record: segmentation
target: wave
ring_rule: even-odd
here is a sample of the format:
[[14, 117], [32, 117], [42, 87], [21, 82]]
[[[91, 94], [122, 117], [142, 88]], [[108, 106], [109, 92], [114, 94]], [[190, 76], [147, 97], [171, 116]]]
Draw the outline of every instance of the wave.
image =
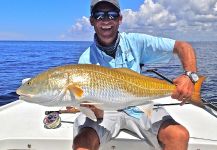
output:
[[4, 105], [12, 102], [18, 100], [19, 97], [20, 96], [15, 93], [17, 92], [10, 92], [12, 93], [8, 93], [4, 95], [0, 95], [0, 106], [3, 106]]

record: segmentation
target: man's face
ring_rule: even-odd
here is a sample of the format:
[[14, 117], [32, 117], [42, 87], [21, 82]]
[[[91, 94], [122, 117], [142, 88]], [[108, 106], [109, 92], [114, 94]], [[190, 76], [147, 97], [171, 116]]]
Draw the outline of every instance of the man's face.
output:
[[90, 16], [90, 21], [92, 26], [94, 26], [94, 28], [100, 43], [101, 44], [105, 46], [109, 46], [109, 45], [113, 44], [116, 38], [119, 26], [120, 25], [122, 20], [122, 16], [118, 15], [118, 17], [112, 18], [114, 17], [109, 17], [109, 14], [114, 14], [115, 10], [115, 8], [112, 4], [104, 2], [100, 3], [99, 3], [94, 10], [94, 12], [98, 12], [103, 14], [103, 12], [106, 12], [107, 14], [105, 18], [97, 17], [99, 18], [91, 17]]

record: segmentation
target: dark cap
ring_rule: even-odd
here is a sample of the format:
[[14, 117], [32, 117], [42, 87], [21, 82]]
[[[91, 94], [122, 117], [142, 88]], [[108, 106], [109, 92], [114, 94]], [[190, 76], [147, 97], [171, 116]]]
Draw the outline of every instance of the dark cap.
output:
[[119, 0], [91, 0], [91, 5], [90, 8], [92, 13], [93, 8], [100, 2], [108, 2], [115, 6], [119, 11], [120, 9]]

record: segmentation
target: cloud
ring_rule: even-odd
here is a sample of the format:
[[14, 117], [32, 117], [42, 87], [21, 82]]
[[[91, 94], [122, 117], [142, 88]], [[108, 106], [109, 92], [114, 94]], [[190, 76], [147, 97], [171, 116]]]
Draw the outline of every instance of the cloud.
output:
[[217, 12], [214, 10], [216, 9], [215, 6], [217, 2], [215, 1], [217, 0], [183, 0], [179, 1], [167, 0], [159, 0], [159, 4], [165, 7], [169, 12], [174, 14], [176, 16], [177, 20], [177, 28], [185, 32], [189, 29], [197, 31], [201, 31], [201, 27], [204, 30], [216, 30], [217, 24], [216, 25], [217, 19]]
[[175, 15], [171, 13], [161, 5], [159, 3], [155, 3], [151, 0], [146, 0], [140, 7], [139, 11], [135, 12], [134, 13], [131, 9], [123, 10], [122, 15], [123, 13], [123, 24], [121, 29], [127, 31], [141, 32], [146, 30], [150, 32], [152, 32], [155, 30], [173, 30], [176, 25], [177, 20]]
[[214, 8], [213, 9], [216, 13], [217, 11], [217, 3], [216, 1]]
[[77, 20], [78, 21], [74, 24], [72, 26], [67, 33], [61, 35], [60, 38], [60, 39], [65, 40], [76, 40], [76, 41], [78, 40], [87, 41], [92, 39], [94, 31], [93, 33], [93, 31], [92, 27], [89, 22], [89, 18], [84, 16], [81, 19]]
[[[135, 32], [146, 33], [159, 36], [164, 36], [173, 38], [178, 39], [201, 40], [217, 39], [217, 0], [163, 0], [144, 0], [144, 2], [140, 7], [138, 11], [134, 11], [131, 9], [126, 9], [122, 10], [123, 20], [120, 30], [127, 32]], [[86, 17], [82, 17], [72, 26], [67, 36], [72, 38], [78, 38], [82, 37], [82, 35], [88, 39], [92, 40], [93, 30], [89, 23], [89, 19]], [[197, 36], [200, 35], [200, 37]]]

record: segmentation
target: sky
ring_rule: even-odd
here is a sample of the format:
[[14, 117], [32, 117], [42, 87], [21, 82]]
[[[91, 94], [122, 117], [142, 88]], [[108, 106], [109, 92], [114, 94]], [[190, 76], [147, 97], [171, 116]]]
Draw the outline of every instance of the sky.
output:
[[[51, 41], [91, 41], [93, 38], [94, 31], [89, 22], [90, 10], [90, 0], [0, 0], [0, 40], [4, 40]], [[148, 34], [158, 36], [172, 38], [177, 40], [194, 41], [217, 41], [217, 0], [120, 0], [120, 4], [123, 17], [123, 21], [120, 27], [120, 32], [135, 32]]]

